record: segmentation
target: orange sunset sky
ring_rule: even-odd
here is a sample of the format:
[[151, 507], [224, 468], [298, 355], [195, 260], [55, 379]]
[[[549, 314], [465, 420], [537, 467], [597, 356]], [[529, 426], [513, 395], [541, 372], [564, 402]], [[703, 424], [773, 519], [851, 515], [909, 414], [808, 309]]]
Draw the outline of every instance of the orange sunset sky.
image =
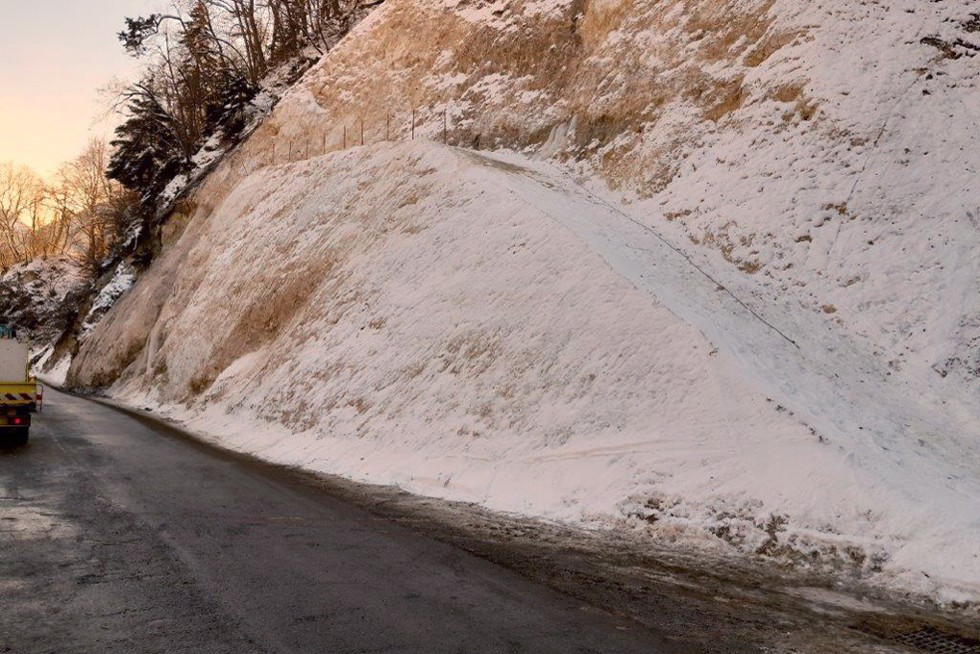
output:
[[0, 0], [0, 24], [4, 26], [0, 47], [0, 160], [26, 164], [44, 175], [51, 175], [61, 162], [73, 158], [92, 135], [108, 135], [116, 118], [106, 119], [105, 98], [100, 98], [99, 89], [106, 87], [115, 78], [125, 78], [134, 69], [134, 63], [124, 52], [115, 35], [123, 27], [123, 17], [148, 13], [167, 5], [159, 0]]

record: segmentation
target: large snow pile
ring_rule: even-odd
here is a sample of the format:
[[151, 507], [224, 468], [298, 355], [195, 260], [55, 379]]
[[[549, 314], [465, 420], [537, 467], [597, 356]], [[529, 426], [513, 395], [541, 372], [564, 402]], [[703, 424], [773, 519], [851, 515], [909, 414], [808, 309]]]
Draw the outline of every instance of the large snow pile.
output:
[[[980, 205], [973, 187], [980, 155], [975, 64], [980, 25], [968, 2], [837, 3], [803, 1], [503, 0], [491, 3], [388, 0], [310, 71], [241, 149], [229, 156], [187, 203], [191, 211], [170, 226], [167, 249], [86, 340], [68, 378], [78, 386], [111, 386], [117, 396], [155, 405], [231, 446], [284, 462], [553, 518], [640, 526], [662, 537], [711, 542], [805, 563], [852, 566], [883, 582], [964, 601], [980, 595], [980, 246]], [[417, 138], [442, 139], [470, 150], [415, 143], [383, 144], [322, 156], [343, 143], [384, 141], [409, 139], [414, 106]], [[490, 156], [476, 150], [496, 146], [510, 150]]]

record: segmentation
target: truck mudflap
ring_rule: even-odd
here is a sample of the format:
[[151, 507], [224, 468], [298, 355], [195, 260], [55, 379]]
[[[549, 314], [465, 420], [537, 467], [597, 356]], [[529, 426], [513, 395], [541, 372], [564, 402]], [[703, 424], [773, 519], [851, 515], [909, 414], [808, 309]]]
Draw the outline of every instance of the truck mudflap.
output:
[[26, 446], [29, 440], [30, 428], [27, 426], [16, 427], [14, 426], [0, 428], [0, 447], [17, 446]]

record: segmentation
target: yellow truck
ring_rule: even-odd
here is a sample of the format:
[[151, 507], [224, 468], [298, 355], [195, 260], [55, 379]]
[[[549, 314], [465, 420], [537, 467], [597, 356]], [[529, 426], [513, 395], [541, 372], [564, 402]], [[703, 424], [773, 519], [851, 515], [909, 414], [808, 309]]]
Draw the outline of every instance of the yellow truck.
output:
[[32, 414], [40, 410], [43, 403], [43, 387], [30, 375], [29, 364], [30, 349], [27, 343], [11, 338], [0, 338], [0, 442], [15, 445], [25, 445], [28, 440]]

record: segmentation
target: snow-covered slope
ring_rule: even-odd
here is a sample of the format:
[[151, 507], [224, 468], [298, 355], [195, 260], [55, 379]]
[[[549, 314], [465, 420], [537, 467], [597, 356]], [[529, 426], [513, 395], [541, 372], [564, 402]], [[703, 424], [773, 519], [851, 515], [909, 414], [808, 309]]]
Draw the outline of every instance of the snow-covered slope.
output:
[[615, 189], [641, 219], [706, 258], [722, 261], [756, 278], [774, 300], [790, 292], [812, 316], [863, 340], [898, 374], [909, 374], [955, 396], [968, 386], [973, 402], [980, 402], [980, 262], [975, 252], [980, 235], [980, 205], [974, 189], [980, 157], [980, 136], [975, 127], [980, 108], [975, 72], [980, 36], [974, 3], [964, 0], [938, 2], [848, 3], [802, 0], [598, 0], [583, 3], [559, 0], [499, 0], [495, 2], [390, 0], [372, 14], [292, 91], [237, 157], [213, 178], [204, 196], [213, 203], [256, 167], [314, 156], [354, 143], [410, 138], [413, 109], [416, 135], [470, 148], [508, 148], [561, 163], [567, 170]]
[[[722, 542], [745, 552], [858, 569], [883, 582], [962, 600], [980, 595], [980, 368], [980, 220], [974, 180], [980, 154], [972, 43], [979, 41], [968, 2], [857, 3], [743, 0], [448, 3], [389, 0], [315, 67], [247, 142], [212, 174], [169, 228], [165, 253], [90, 335], [73, 366], [69, 380], [80, 386], [109, 386], [117, 396], [154, 404], [230, 445], [276, 460], [553, 518], [630, 525], [692, 544]], [[411, 108], [416, 106], [416, 137], [444, 139], [460, 149], [409, 140]], [[359, 136], [362, 119], [368, 147], [322, 155]]]
[[723, 539], [741, 549], [815, 563], [854, 566], [916, 583], [923, 571], [944, 588], [977, 589], [980, 566], [961, 541], [980, 538], [977, 447], [965, 433], [971, 417], [945, 414], [935, 401], [889, 379], [877, 359], [799, 312], [770, 308], [771, 324], [749, 309], [759, 297], [695, 266], [651, 232], [544, 164], [493, 158], [418, 142], [377, 146], [265, 170], [250, 179], [180, 240], [95, 331], [73, 366], [76, 384], [91, 385], [125, 368], [112, 393], [135, 404], [152, 404], [229, 445], [281, 462], [557, 519], [611, 522], [634, 519], [667, 537]]

